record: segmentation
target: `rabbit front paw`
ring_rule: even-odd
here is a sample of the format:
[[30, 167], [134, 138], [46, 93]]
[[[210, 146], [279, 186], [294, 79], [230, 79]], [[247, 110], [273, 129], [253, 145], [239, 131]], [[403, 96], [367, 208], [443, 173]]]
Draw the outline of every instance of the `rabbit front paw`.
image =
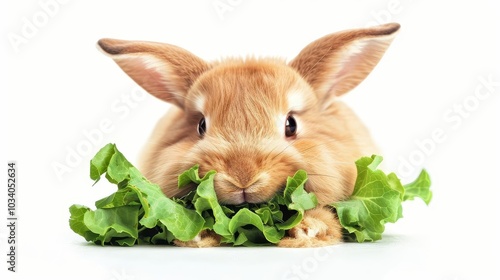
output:
[[341, 243], [342, 237], [341, 226], [336, 216], [327, 208], [316, 208], [305, 212], [303, 220], [296, 226], [288, 231], [288, 236], [282, 239], [278, 244], [279, 247], [290, 247], [294, 248], [303, 247], [318, 247]]
[[201, 232], [191, 240], [190, 241], [186, 241], [174, 240], [174, 244], [179, 247], [189, 247], [198, 248], [211, 247], [215, 247], [220, 245], [220, 238], [217, 234], [212, 231], [206, 230], [204, 230]]

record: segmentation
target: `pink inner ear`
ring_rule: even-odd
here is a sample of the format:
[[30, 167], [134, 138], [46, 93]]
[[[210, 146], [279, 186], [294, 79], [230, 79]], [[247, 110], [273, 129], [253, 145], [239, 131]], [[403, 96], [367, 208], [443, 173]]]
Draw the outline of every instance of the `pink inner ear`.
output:
[[151, 94], [156, 97], [164, 101], [175, 104], [181, 107], [183, 106], [182, 96], [178, 94], [179, 88], [182, 87], [180, 79], [176, 76], [170, 73], [168, 66], [160, 60], [152, 56], [138, 55], [123, 55], [115, 58], [115, 60], [128, 75], [138, 84]]
[[332, 94], [336, 96], [339, 96], [353, 88], [357, 85], [356, 81], [351, 79], [350, 76], [356, 75], [355, 71], [358, 71], [357, 66], [363, 57], [360, 52], [356, 54], [352, 54], [347, 58], [342, 60], [336, 68], [340, 70], [338, 72], [334, 73], [330, 76], [331, 85], [326, 91], [329, 95]]
[[372, 40], [368, 39], [357, 43], [330, 59], [336, 63], [332, 67], [333, 73], [330, 74], [329, 81], [324, 85], [325, 93], [330, 96], [334, 95], [339, 96], [346, 93], [351, 90], [364, 80], [372, 70], [378, 62], [383, 54], [380, 50], [379, 42], [376, 40]]

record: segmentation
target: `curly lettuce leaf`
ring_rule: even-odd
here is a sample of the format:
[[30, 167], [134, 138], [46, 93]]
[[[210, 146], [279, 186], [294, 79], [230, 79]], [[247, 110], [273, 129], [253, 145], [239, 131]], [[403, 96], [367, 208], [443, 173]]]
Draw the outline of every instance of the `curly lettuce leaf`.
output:
[[84, 217], [87, 212], [91, 211], [91, 209], [85, 206], [75, 204], [70, 207], [70, 215], [69, 224], [71, 229], [76, 233], [80, 235], [86, 239], [84, 240], [90, 241], [94, 241], [99, 235], [91, 231], [84, 222]]
[[170, 244], [174, 238], [183, 241], [190, 241], [203, 230], [211, 230], [221, 236], [221, 242], [236, 245], [250, 246], [277, 243], [285, 234], [285, 230], [291, 228], [300, 222], [306, 210], [314, 208], [318, 203], [314, 194], [305, 192], [304, 185], [308, 177], [305, 171], [298, 171], [293, 177], [289, 177], [283, 192], [267, 203], [235, 206], [229, 205], [220, 205], [215, 192], [214, 181], [215, 171], [211, 171], [200, 177], [197, 165], [178, 176], [178, 186], [183, 187], [189, 184], [197, 185], [196, 190], [182, 198], [167, 198], [158, 186], [148, 181], [123, 155], [114, 144], [108, 144], [101, 149], [91, 161], [90, 176], [95, 185], [103, 175], [111, 183], [117, 186], [116, 192], [95, 202], [96, 210], [80, 205], [70, 206], [70, 226], [73, 231], [86, 239], [97, 244], [107, 244], [129, 246], [139, 243], [162, 244]]
[[115, 145], [114, 145], [110, 143], [106, 145], [102, 148], [100, 150], [94, 157], [91, 161], [90, 166], [90, 175], [91, 179], [95, 181], [95, 183], [100, 180], [101, 176], [102, 175], [106, 173], [111, 158], [115, 153]]
[[[96, 183], [104, 173], [110, 183], [116, 184], [118, 188], [117, 192], [96, 202], [96, 211], [87, 207], [76, 205], [70, 206], [70, 227], [77, 233], [83, 236], [86, 240], [101, 244], [134, 245], [139, 238], [148, 239], [138, 235], [139, 229], [145, 228], [150, 229], [158, 227], [165, 229], [162, 233], [165, 237], [173, 235], [179, 240], [186, 241], [193, 239], [201, 230], [205, 222], [203, 218], [194, 210], [188, 209], [166, 197], [158, 186], [149, 182], [140, 173], [117, 149], [114, 144], [108, 144], [99, 151], [91, 161], [91, 169], [90, 176]], [[156, 234], [155, 240], [159, 238]]]
[[380, 240], [385, 229], [385, 224], [389, 222], [394, 223], [402, 216], [402, 202], [416, 197], [420, 197], [428, 204], [432, 195], [429, 188], [430, 182], [428, 175], [424, 170], [416, 181], [403, 186], [397, 176], [393, 172], [387, 175], [382, 171], [377, 168], [382, 160], [381, 156], [374, 155], [371, 157], [364, 157], [356, 161], [358, 174], [353, 193], [349, 199], [344, 201], [341, 201], [331, 204], [336, 210], [340, 222], [345, 231], [345, 238], [348, 240], [354, 240], [358, 242], [373, 241]]
[[[285, 229], [289, 229], [299, 223], [303, 216], [304, 211], [316, 207], [317, 200], [314, 194], [306, 192], [303, 187], [307, 178], [305, 171], [298, 171], [293, 177], [289, 177], [285, 188], [283, 194], [278, 194], [269, 202], [246, 207], [236, 206], [221, 206], [218, 201], [214, 186], [215, 171], [208, 172], [202, 179], [198, 174], [198, 166], [195, 166], [179, 176], [179, 188], [191, 183], [198, 184], [192, 203], [199, 214], [205, 217], [212, 215], [214, 221], [211, 226], [206, 226], [222, 237], [220, 242], [237, 245], [253, 246], [261, 244], [270, 244], [279, 242], [285, 233]], [[286, 222], [282, 221], [284, 215], [283, 210], [292, 218]]]
[[[127, 160], [114, 144], [108, 144], [101, 149], [90, 162], [90, 177], [96, 184], [103, 175], [111, 183], [117, 186], [116, 192], [95, 202], [96, 211], [81, 205], [71, 205], [69, 227], [88, 241], [103, 245], [131, 246], [135, 244], [171, 244], [174, 239], [185, 241], [193, 240], [202, 230], [210, 230], [221, 236], [221, 242], [238, 246], [255, 246], [274, 244], [280, 241], [288, 230], [296, 226], [303, 218], [305, 211], [315, 208], [318, 204], [316, 196], [306, 191], [307, 172], [298, 170], [292, 177], [288, 177], [284, 189], [268, 202], [258, 204], [228, 205], [220, 205], [216, 195], [214, 183], [215, 171], [208, 171], [203, 177], [199, 177], [199, 168], [197, 164], [177, 177], [179, 189], [190, 184], [197, 188], [182, 198], [166, 198], [159, 186], [151, 183]], [[402, 217], [402, 202], [419, 197], [428, 205], [432, 197], [429, 175], [424, 169], [419, 177], [413, 182], [403, 186], [397, 176], [392, 173], [387, 175], [377, 168], [383, 157], [375, 156], [360, 158], [356, 163], [358, 174], [353, 194], [348, 200], [332, 204], [345, 231], [346, 239], [360, 242], [380, 240], [387, 222], [395, 222]]]
[[188, 209], [166, 197], [158, 186], [149, 182], [141, 175], [137, 169], [131, 167], [130, 171], [131, 177], [129, 185], [138, 189], [147, 199], [147, 204], [149, 208], [149, 212], [144, 214], [144, 216], [139, 220], [140, 224], [148, 228], [152, 228], [156, 226], [160, 223], [164, 225], [176, 238], [182, 241], [188, 241], [193, 239], [201, 230], [204, 224], [203, 218], [195, 211], [191, 209]]
[[404, 185], [405, 192], [403, 199], [404, 201], [409, 200], [413, 200], [417, 197], [421, 199], [428, 205], [432, 198], [432, 192], [430, 191], [430, 187], [431, 183], [429, 175], [426, 170], [422, 170], [416, 180], [408, 184]]

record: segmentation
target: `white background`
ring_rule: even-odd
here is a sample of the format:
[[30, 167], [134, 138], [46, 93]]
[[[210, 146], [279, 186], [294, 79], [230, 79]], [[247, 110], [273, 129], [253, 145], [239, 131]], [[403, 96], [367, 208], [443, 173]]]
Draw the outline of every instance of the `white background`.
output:
[[[11, 279], [39, 279], [63, 277], [67, 279], [150, 279], [171, 277], [221, 279], [337, 279], [499, 279], [499, 221], [498, 217], [500, 136], [499, 6], [493, 1], [439, 1], [395, 0], [369, 1], [246, 1], [242, 0], [170, 1], [63, 1], [46, 9], [43, 4], [50, 0], [1, 1], [1, 88], [2, 156], [4, 186], [1, 191], [0, 216], [6, 217], [6, 162], [14, 159], [18, 166], [18, 227], [17, 274], [7, 272], [6, 262], [2, 261], [0, 271]], [[396, 20], [402, 25], [401, 31], [378, 66], [362, 84], [345, 98], [366, 122], [383, 151], [387, 169], [396, 171], [406, 183], [422, 168], [428, 169], [433, 183], [434, 199], [428, 208], [420, 200], [405, 204], [404, 218], [394, 225], [389, 225], [382, 241], [369, 244], [344, 244], [324, 249], [234, 248], [192, 249], [168, 247], [101, 247], [88, 244], [68, 228], [69, 206], [74, 203], [92, 206], [94, 201], [112, 192], [114, 188], [103, 184], [93, 188], [88, 177], [88, 162], [98, 149], [108, 142], [114, 142], [134, 162], [154, 123], [169, 106], [148, 95], [138, 95], [137, 86], [109, 59], [97, 51], [94, 44], [101, 37], [158, 41], [179, 45], [208, 60], [229, 56], [247, 55], [293, 57], [310, 41], [332, 32]], [[6, 260], [8, 231], [6, 226], [0, 226], [0, 260]], [[101, 122], [108, 120], [113, 130], [104, 132], [91, 143], [85, 135], [98, 130]], [[224, 12], [217, 11], [213, 5], [229, 2], [231, 9]], [[495, 81], [488, 91], [481, 79]], [[56, 165], [68, 167], [62, 174], [54, 171]], [[441, 131], [442, 137], [431, 141], [432, 135]], [[459, 106], [466, 108], [461, 116], [456, 110]], [[74, 155], [78, 147], [90, 148]]]

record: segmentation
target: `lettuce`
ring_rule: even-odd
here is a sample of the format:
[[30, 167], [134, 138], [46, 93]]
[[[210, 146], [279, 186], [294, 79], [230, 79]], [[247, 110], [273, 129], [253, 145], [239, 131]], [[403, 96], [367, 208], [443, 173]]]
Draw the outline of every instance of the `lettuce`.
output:
[[[185, 241], [191, 240], [203, 230], [211, 230], [221, 237], [221, 243], [246, 246], [271, 245], [277, 243], [285, 236], [286, 231], [294, 227], [302, 220], [304, 212], [317, 206], [318, 202], [315, 195], [303, 189], [307, 179], [307, 173], [300, 169], [293, 177], [289, 177], [283, 190], [266, 203], [231, 206], [220, 205], [216, 196], [214, 185], [215, 171], [210, 171], [200, 178], [197, 165], [178, 176], [179, 189], [193, 183], [197, 188], [181, 198], [169, 198], [164, 195], [159, 186], [148, 181], [123, 155], [114, 144], [108, 144], [100, 150], [90, 162], [90, 177], [96, 184], [103, 176], [111, 183], [117, 185], [117, 192], [95, 202], [95, 211], [88, 207], [76, 204], [71, 206], [69, 224], [72, 230], [90, 242], [101, 245], [132, 246], [136, 244], [171, 244], [174, 239]], [[380, 239], [386, 222], [396, 222], [402, 215], [401, 202], [419, 197], [429, 204], [431, 197], [429, 176], [424, 170], [414, 183], [402, 186], [395, 174], [386, 175], [381, 171], [376, 169], [382, 158], [378, 156], [357, 160], [358, 176], [353, 194], [350, 199], [332, 204], [345, 231], [346, 240], [373, 241]]]
[[358, 174], [353, 193], [349, 200], [337, 202], [331, 205], [336, 209], [337, 215], [341, 224], [344, 229], [344, 237], [348, 240], [354, 240], [359, 242], [380, 240], [385, 229], [384, 224], [388, 222], [395, 223], [398, 219], [402, 217], [402, 202], [408, 200], [412, 200], [416, 197], [420, 198], [428, 205], [432, 197], [432, 193], [430, 190], [430, 180], [427, 172], [423, 169], [415, 181], [409, 184], [403, 186], [397, 176], [393, 172], [387, 175], [382, 171], [377, 169], [383, 157], [375, 155], [371, 157], [364, 157], [356, 161], [357, 171]]
[[292, 177], [288, 178], [284, 191], [268, 202], [259, 204], [247, 204], [228, 207], [219, 204], [214, 188], [215, 171], [210, 171], [200, 179], [197, 165], [178, 176], [178, 184], [180, 188], [192, 183], [199, 186], [184, 197], [171, 199], [164, 195], [159, 186], [151, 183], [127, 160], [114, 144], [108, 144], [99, 151], [91, 161], [90, 176], [96, 183], [104, 175], [109, 182], [117, 185], [118, 191], [95, 202], [96, 210], [80, 205], [71, 205], [70, 210], [70, 228], [88, 241], [103, 245], [132, 245], [141, 243], [158, 244], [171, 244], [174, 238], [185, 242], [191, 240], [203, 230], [211, 230], [221, 236], [221, 242], [236, 245], [266, 245], [276, 243], [285, 235], [285, 231], [297, 225], [301, 220], [305, 211], [316, 207], [317, 200], [314, 194], [305, 192], [304, 186], [308, 175], [303, 171], [299, 171]]

